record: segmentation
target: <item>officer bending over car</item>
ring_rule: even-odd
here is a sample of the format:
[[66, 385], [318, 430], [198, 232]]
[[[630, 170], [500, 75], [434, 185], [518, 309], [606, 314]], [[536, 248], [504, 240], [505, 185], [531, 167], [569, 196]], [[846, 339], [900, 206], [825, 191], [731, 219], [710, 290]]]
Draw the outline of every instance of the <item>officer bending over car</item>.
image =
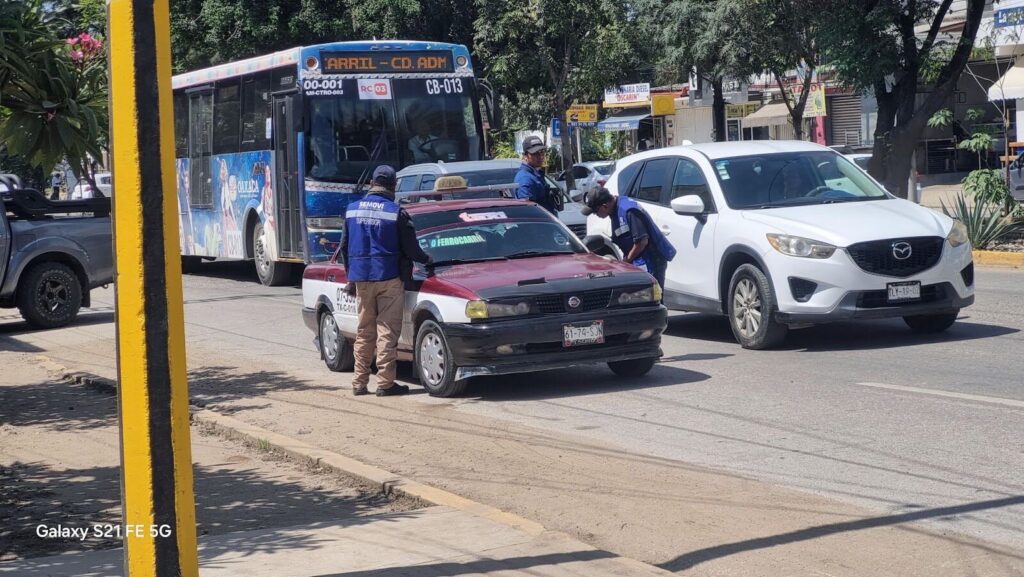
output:
[[353, 395], [367, 395], [370, 369], [376, 347], [377, 377], [376, 396], [402, 395], [409, 391], [408, 386], [395, 383], [398, 340], [402, 329], [405, 283], [412, 281], [412, 262], [428, 264], [433, 260], [419, 247], [415, 228], [408, 214], [395, 200], [396, 173], [393, 167], [381, 164], [373, 173], [371, 188], [365, 197], [347, 206], [346, 222], [340, 254], [343, 258], [348, 280], [345, 291], [358, 296], [358, 325], [354, 349]]
[[648, 271], [664, 290], [666, 270], [668, 262], [674, 259], [676, 250], [642, 207], [631, 198], [613, 195], [603, 186], [586, 193], [581, 211], [585, 215], [594, 214], [601, 218], [611, 218], [612, 240], [620, 249], [624, 256], [624, 260]]

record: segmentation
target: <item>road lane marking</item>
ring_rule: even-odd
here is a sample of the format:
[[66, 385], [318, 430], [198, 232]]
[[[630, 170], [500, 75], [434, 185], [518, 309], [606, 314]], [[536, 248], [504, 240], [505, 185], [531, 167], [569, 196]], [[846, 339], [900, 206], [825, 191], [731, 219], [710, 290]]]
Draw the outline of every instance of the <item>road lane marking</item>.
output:
[[860, 382], [855, 384], [868, 387], [935, 396], [994, 404], [1015, 408], [1019, 408], [1024, 409], [1024, 401], [1019, 400], [962, 393], [915, 387], [895, 385], [882, 383], [864, 382]]

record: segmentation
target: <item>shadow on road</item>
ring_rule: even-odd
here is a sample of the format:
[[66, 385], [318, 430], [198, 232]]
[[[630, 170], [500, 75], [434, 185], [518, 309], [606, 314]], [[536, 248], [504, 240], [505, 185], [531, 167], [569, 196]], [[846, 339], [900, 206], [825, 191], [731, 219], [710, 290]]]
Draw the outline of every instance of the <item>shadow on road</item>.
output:
[[[922, 334], [911, 331], [901, 319], [892, 319], [829, 323], [790, 331], [786, 339], [776, 350], [819, 352], [885, 349], [936, 343], [948, 343], [997, 337], [1018, 333], [1019, 329], [996, 325], [968, 322], [969, 316], [964, 314], [948, 331], [935, 334]], [[696, 313], [671, 316], [665, 335], [734, 344], [739, 349], [725, 316]]]
[[[188, 274], [187, 276], [216, 278], [261, 284], [252, 261], [216, 261], [203, 261], [196, 272]], [[301, 288], [303, 265], [297, 264], [292, 264], [292, 273], [290, 277], [290, 285]]]
[[708, 374], [683, 369], [659, 363], [644, 377], [621, 377], [614, 374], [606, 367], [601, 366], [489, 377], [478, 377], [471, 380], [464, 396], [490, 402], [539, 400], [563, 398], [585, 395], [643, 390], [672, 386], [681, 386], [710, 379]]
[[[976, 502], [960, 505], [927, 509], [894, 515], [883, 516], [817, 526], [778, 535], [718, 545], [684, 554], [659, 566], [664, 569], [673, 572], [683, 571], [705, 562], [731, 555], [825, 537], [837, 534], [957, 515], [1024, 504], [1024, 494], [1009, 497]], [[1015, 559], [1024, 560], [1022, 555], [992, 548], [983, 547], [996, 554]]]
[[[210, 366], [191, 370], [188, 372], [190, 398], [192, 403], [199, 406], [216, 405], [243, 400], [256, 400], [271, 392], [294, 391], [299, 390], [337, 392], [337, 385], [324, 385], [297, 378], [283, 371], [265, 371], [249, 372], [243, 368], [224, 366]], [[233, 404], [229, 407], [218, 407], [223, 412], [236, 412], [258, 407]]]
[[[23, 334], [35, 333], [47, 330], [61, 330], [59, 329], [35, 329], [31, 327], [18, 316], [2, 316], [0, 320], [0, 350], [5, 350], [3, 336], [15, 336]], [[100, 309], [82, 309], [81, 313], [70, 327], [95, 325], [113, 323], [115, 319], [115, 315], [112, 309], [107, 306]]]

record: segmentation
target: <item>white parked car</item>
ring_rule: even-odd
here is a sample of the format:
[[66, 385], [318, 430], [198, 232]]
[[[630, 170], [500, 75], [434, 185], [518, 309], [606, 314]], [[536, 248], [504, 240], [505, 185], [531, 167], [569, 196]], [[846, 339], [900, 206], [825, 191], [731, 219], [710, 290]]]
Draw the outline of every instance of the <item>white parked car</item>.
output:
[[[442, 163], [424, 163], [406, 167], [397, 173], [396, 197], [400, 198], [411, 193], [429, 191], [433, 190], [437, 178], [441, 176], [460, 176], [466, 179], [468, 186], [473, 187], [492, 185], [504, 185], [514, 182], [515, 175], [523, 161], [516, 159], [495, 159], [491, 160]], [[574, 202], [549, 175], [546, 179], [550, 189], [562, 191], [563, 208], [557, 217], [578, 237], [582, 239], [586, 232], [586, 218], [580, 211], [582, 206]]]
[[[75, 200], [93, 198], [96, 196], [92, 186], [85, 180], [81, 178], [72, 190], [70, 195], [70, 199]], [[108, 172], [95, 173], [95, 180], [101, 194], [106, 197], [110, 198], [112, 194], [112, 175]]]
[[[789, 327], [849, 319], [900, 317], [915, 331], [939, 332], [953, 325], [960, 310], [974, 302], [973, 261], [965, 226], [939, 213], [893, 196], [850, 160], [823, 146], [797, 141], [753, 141], [741, 143], [715, 143], [673, 147], [639, 153], [620, 160], [607, 186], [614, 194], [626, 194], [641, 204], [679, 252], [667, 269], [664, 302], [671, 309], [727, 314], [735, 337], [745, 348], [765, 349], [783, 340]], [[611, 220], [589, 216], [588, 233], [610, 236]]]
[[[575, 183], [575, 192], [571, 193], [574, 199], [585, 193], [605, 185], [608, 179], [615, 167], [615, 161], [595, 161], [591, 162], [576, 163], [571, 169]], [[566, 173], [562, 172], [557, 176], [556, 181], [564, 188], [566, 180]]]

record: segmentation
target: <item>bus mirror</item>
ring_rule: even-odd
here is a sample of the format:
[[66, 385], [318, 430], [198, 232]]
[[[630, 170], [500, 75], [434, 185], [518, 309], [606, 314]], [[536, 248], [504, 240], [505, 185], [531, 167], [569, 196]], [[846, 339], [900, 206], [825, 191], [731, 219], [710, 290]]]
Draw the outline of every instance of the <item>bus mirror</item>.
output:
[[501, 130], [503, 126], [503, 118], [499, 100], [494, 90], [486, 80], [482, 79], [477, 79], [476, 84], [478, 89], [478, 93], [482, 95], [488, 123], [491, 130]]

